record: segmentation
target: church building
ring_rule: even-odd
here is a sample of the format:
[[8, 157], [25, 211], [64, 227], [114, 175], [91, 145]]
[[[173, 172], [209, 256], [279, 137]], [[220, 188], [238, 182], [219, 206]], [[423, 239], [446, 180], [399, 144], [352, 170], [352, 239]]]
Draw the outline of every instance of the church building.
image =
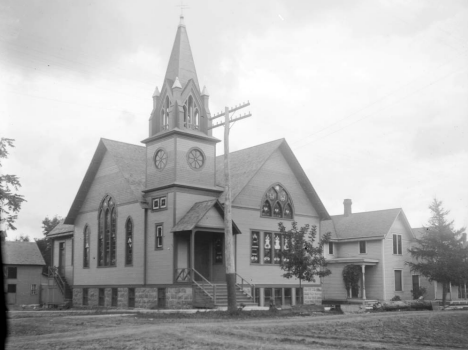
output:
[[[220, 140], [212, 136], [208, 91], [200, 87], [185, 25], [181, 17], [161, 90], [154, 90], [148, 136], [141, 146], [105, 139], [101, 139], [88, 169], [64, 222], [51, 232], [54, 262], [72, 290], [73, 305], [155, 308], [219, 307], [227, 304], [225, 274], [223, 205], [224, 179], [223, 156], [216, 156], [216, 145]], [[233, 227], [238, 303], [261, 305], [294, 305], [303, 294], [304, 303], [320, 303], [322, 296], [321, 285], [318, 279], [313, 283], [303, 282], [301, 291], [298, 280], [282, 278], [279, 253], [284, 247], [284, 241], [277, 224], [282, 221], [288, 229], [294, 220], [301, 226], [307, 224], [320, 226], [321, 221], [331, 219], [304, 171], [286, 141], [281, 139], [231, 153], [230, 158]]]

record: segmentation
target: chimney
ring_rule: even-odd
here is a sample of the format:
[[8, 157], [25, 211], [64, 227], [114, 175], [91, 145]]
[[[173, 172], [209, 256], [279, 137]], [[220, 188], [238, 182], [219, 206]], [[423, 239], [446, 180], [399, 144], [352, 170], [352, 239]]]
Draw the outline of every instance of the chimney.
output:
[[350, 199], [344, 199], [344, 203], [343, 201], [344, 207], [344, 216], [347, 217], [351, 215], [352, 213], [352, 200]]

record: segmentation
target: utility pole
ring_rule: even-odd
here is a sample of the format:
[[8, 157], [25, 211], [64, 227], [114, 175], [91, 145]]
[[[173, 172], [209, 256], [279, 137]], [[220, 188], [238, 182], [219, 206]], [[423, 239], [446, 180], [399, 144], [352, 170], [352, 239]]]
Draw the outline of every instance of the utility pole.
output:
[[224, 216], [225, 244], [225, 256], [226, 278], [228, 297], [228, 311], [233, 312], [237, 310], [236, 291], [236, 281], [235, 258], [232, 228], [232, 214], [231, 191], [229, 152], [229, 131], [231, 124], [239, 120], [247, 118], [251, 116], [250, 112], [235, 118], [230, 117], [230, 113], [234, 112], [250, 105], [250, 103], [248, 102], [232, 108], [225, 107], [225, 111], [215, 115], [209, 120], [212, 120], [224, 116], [224, 122], [212, 126], [208, 129], [213, 129], [224, 125], [224, 166], [225, 188]]

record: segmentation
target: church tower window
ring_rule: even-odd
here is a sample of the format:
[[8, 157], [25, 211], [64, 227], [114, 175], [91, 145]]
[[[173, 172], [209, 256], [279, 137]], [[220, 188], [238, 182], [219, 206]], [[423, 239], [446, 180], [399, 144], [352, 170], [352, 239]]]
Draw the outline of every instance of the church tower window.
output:
[[263, 217], [269, 217], [280, 218], [293, 219], [293, 209], [292, 202], [290, 197], [284, 188], [280, 184], [275, 184], [269, 188], [265, 193], [262, 200], [261, 215]]
[[98, 234], [98, 266], [116, 266], [116, 210], [115, 203], [111, 196], [106, 196], [101, 203], [99, 211]]
[[126, 224], [125, 245], [125, 264], [128, 265], [132, 265], [133, 261], [133, 224], [131, 218], [128, 218]]
[[192, 148], [187, 154], [187, 161], [190, 167], [195, 170], [201, 169], [203, 166], [205, 161], [205, 157], [203, 153], [200, 149], [196, 148]]
[[89, 265], [90, 247], [89, 243], [90, 239], [90, 231], [88, 226], [86, 224], [84, 231], [83, 238], [83, 267], [85, 268], [89, 268]]
[[169, 98], [166, 96], [165, 102], [162, 109], [161, 110], [161, 129], [164, 130], [168, 130], [169, 128], [169, 109], [170, 105]]
[[162, 147], [155, 152], [154, 158], [154, 162], [155, 166], [158, 170], [160, 170], [164, 169], [167, 163], [168, 157], [166, 152]]

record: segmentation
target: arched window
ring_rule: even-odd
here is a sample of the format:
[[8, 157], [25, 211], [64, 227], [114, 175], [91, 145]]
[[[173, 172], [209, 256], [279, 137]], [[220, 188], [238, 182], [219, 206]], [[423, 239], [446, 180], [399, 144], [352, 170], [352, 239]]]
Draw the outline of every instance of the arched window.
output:
[[115, 202], [110, 196], [106, 196], [102, 201], [99, 209], [98, 224], [98, 266], [116, 266], [116, 209]]
[[126, 224], [125, 245], [125, 264], [128, 265], [132, 265], [133, 261], [133, 224], [131, 218], [128, 218]]
[[289, 219], [293, 219], [293, 206], [290, 197], [284, 188], [280, 184], [275, 184], [268, 189], [262, 199], [261, 216], [266, 217], [284, 218]]
[[88, 268], [89, 267], [90, 255], [90, 231], [88, 226], [86, 225], [84, 230], [83, 237], [83, 266], [84, 268]]
[[162, 130], [168, 130], [169, 128], [169, 112], [170, 102], [168, 97], [166, 95], [165, 103], [161, 111], [161, 120]]
[[184, 127], [189, 128], [195, 129], [199, 129], [200, 119], [200, 114], [198, 109], [192, 96], [189, 96], [189, 97], [186, 101], [183, 107], [184, 111]]

